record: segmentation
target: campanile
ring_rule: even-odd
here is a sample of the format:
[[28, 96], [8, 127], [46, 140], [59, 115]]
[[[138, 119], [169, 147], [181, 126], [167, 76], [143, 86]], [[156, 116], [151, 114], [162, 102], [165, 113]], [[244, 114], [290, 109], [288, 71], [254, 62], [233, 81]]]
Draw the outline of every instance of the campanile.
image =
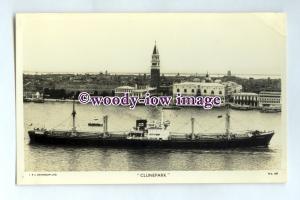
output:
[[153, 50], [151, 64], [151, 75], [150, 86], [152, 87], [156, 87], [154, 88], [159, 89], [160, 85], [160, 62], [158, 49], [155, 40], [155, 45]]

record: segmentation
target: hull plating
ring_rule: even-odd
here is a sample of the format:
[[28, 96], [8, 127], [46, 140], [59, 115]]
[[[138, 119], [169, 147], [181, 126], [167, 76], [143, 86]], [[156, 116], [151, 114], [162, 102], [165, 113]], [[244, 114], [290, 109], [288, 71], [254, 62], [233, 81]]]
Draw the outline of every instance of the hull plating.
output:
[[58, 136], [43, 134], [37, 134], [29, 131], [30, 141], [32, 143], [34, 143], [60, 145], [87, 146], [96, 146], [119, 147], [142, 148], [148, 147], [159, 148], [173, 148], [177, 149], [186, 148], [207, 149], [212, 148], [220, 149], [225, 148], [232, 148], [255, 147], [267, 147], [274, 133], [269, 133], [261, 135], [253, 136], [245, 138], [234, 138], [228, 139], [224, 138], [212, 139], [197, 139], [193, 140], [189, 139], [182, 139], [160, 140], [133, 139], [126, 139], [126, 137], [110, 137], [104, 138], [97, 136]]

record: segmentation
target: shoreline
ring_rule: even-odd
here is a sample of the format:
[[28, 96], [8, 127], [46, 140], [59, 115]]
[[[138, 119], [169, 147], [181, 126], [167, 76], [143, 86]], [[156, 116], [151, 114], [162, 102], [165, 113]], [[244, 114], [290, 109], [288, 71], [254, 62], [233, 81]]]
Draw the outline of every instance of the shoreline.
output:
[[[266, 113], [273, 113], [280, 112], [282, 111], [275, 110], [267, 111], [260, 107], [251, 107], [239, 106], [231, 104], [230, 105], [230, 109], [233, 110], [248, 111], [255, 110], [260, 111]], [[65, 99], [42, 99], [43, 101], [38, 102], [34, 102], [33, 99], [28, 99], [28, 101], [23, 101], [23, 103], [37, 103], [39, 104], [49, 102], [66, 103], [71, 103], [74, 101], [76, 102], [74, 103], [80, 104], [79, 100]], [[205, 110], [202, 106], [177, 106], [173, 104], [168, 105], [170, 106], [164, 106], [160, 105], [156, 106], [150, 106], [153, 107], [159, 107], [166, 108], [166, 110], [179, 110], [185, 108], [199, 108]], [[211, 108], [213, 109], [226, 109], [224, 104], [223, 105], [216, 107]], [[142, 106], [145, 104], [138, 104], [136, 106]]]

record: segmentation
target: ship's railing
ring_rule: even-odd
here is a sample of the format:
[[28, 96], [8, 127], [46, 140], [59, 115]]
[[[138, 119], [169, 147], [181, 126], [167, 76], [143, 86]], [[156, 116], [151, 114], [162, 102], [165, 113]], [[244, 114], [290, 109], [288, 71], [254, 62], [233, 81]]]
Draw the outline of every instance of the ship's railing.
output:
[[125, 131], [118, 131], [103, 133], [105, 132], [94, 132], [78, 131], [74, 132], [70, 131], [55, 129], [54, 129], [44, 132], [48, 135], [59, 136], [73, 136], [88, 137], [92, 136], [105, 137], [120, 137], [125, 136], [129, 133]]
[[[229, 137], [226, 135], [221, 133], [207, 134], [197, 133], [195, 134], [194, 135], [194, 139], [208, 139], [206, 140], [213, 139], [226, 139]], [[171, 132], [169, 138], [172, 139], [192, 139], [192, 134]], [[249, 134], [248, 133], [238, 134], [235, 133], [230, 135], [230, 138], [249, 138]]]

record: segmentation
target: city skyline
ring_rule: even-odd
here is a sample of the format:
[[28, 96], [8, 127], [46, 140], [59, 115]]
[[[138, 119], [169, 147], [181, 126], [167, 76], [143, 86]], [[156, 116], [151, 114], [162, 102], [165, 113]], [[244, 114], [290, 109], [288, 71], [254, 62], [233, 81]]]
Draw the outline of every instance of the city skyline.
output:
[[225, 74], [229, 69], [235, 74], [267, 74], [280, 75], [285, 66], [285, 15], [278, 13], [269, 13], [219, 14], [207, 13], [203, 14], [191, 13], [151, 13], [143, 14], [139, 13], [123, 14], [100, 14], [86, 15], [82, 14], [46, 15], [40, 15], [34, 18], [27, 17], [22, 28], [24, 72], [35, 72], [82, 73], [86, 72], [97, 73], [106, 71], [113, 73], [148, 73], [151, 65], [151, 55], [155, 39], [159, 48], [161, 60], [161, 74], [185, 73], [190, 74], [204, 74], [208, 72], [212, 74]]
[[[147, 72], [119, 72], [104, 70], [100, 71], [102, 70], [94, 72], [90, 71], [82, 71], [72, 72], [60, 71], [54, 72], [56, 71], [48, 71], [50, 72], [44, 71], [23, 71], [23, 74], [33, 75], [35, 74], [39, 75], [54, 74], [82, 74], [80, 75], [88, 74], [93, 75], [102, 74], [100, 73], [105, 74], [106, 72], [110, 75], [145, 75], [143, 74], [149, 75], [151, 74], [150, 70]], [[182, 76], [204, 76], [208, 73], [211, 76], [226, 76], [228, 73], [228, 69], [226, 72], [222, 73], [211, 73], [208, 71], [202, 73], [194, 72], [169, 72], [171, 73], [166, 72], [162, 72], [161, 75], [170, 76], [175, 76], [178, 74]], [[230, 71], [231, 72], [231, 76], [242, 76], [240, 77], [247, 76], [269, 77], [276, 77], [280, 78], [282, 74], [277, 73], [279, 74], [266, 73], [262, 74], [254, 73], [241, 73], [241, 74]]]

